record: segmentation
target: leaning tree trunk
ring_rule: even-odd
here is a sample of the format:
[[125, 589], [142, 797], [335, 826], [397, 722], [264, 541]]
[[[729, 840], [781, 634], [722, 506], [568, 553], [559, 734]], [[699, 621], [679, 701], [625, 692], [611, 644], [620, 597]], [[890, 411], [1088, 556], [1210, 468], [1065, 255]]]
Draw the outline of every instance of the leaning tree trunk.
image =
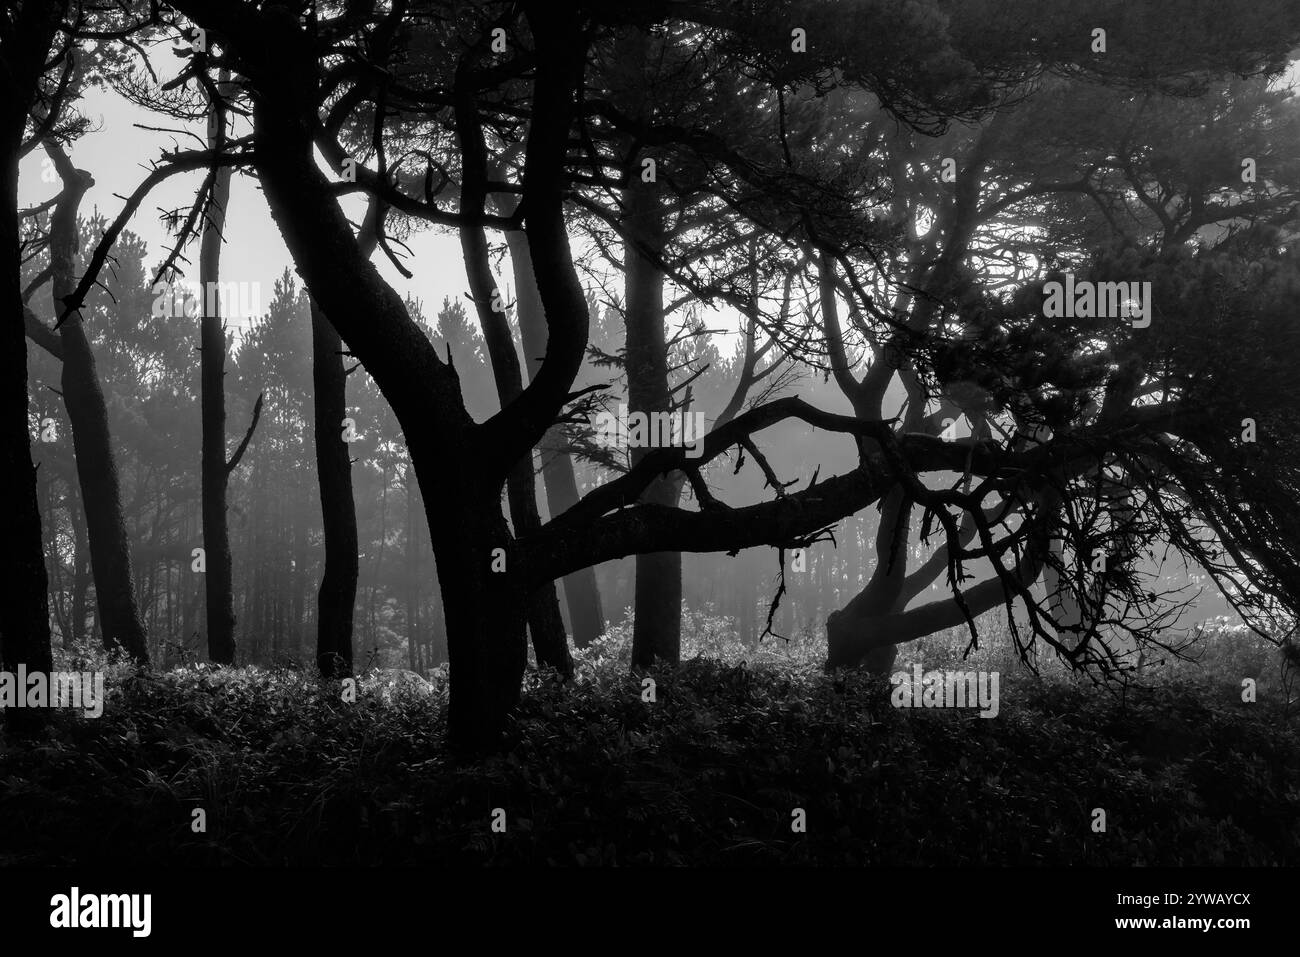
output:
[[[231, 177], [230, 167], [224, 165], [216, 171], [207, 208], [200, 249], [201, 360], [201, 488], [208, 651], [211, 662], [222, 664], [234, 664], [235, 655], [232, 557], [227, 520], [227, 492], [230, 469], [226, 457], [226, 414], [224, 384], [226, 349], [224, 322], [220, 312], [218, 289], [222, 238]], [[225, 110], [219, 99], [210, 104], [208, 148], [217, 149], [225, 142]], [[223, 91], [228, 74], [223, 70], [217, 92]]]
[[[662, 224], [655, 190], [635, 175], [624, 196], [628, 210], [625, 244], [626, 349], [625, 354], [629, 413], [669, 412], [671, 405], [664, 324], [664, 273], [646, 253], [658, 253], [663, 247]], [[635, 586], [632, 667], [642, 669], [651, 667], [656, 661], [675, 665], [680, 659], [682, 576], [680, 551], [639, 554], [635, 560]], [[672, 474], [658, 478], [642, 495], [642, 502], [675, 507], [681, 492], [681, 480]], [[630, 462], [634, 467], [650, 450], [644, 446], [630, 449]]]
[[[545, 314], [538, 294], [526, 237], [522, 231], [507, 231], [506, 236], [514, 276], [517, 314], [524, 352], [525, 367], [531, 380], [540, 367], [546, 352], [547, 336]], [[539, 446], [542, 474], [551, 518], [561, 515], [579, 501], [579, 494], [573, 460], [562, 428], [557, 426], [548, 431]], [[588, 567], [565, 577], [563, 585], [575, 646], [585, 648], [603, 634], [605, 625], [595, 567]]]
[[[10, 15], [8, 27], [0, 41], [0, 62], [3, 66], [5, 95], [0, 105], [0, 304], [5, 317], [0, 322], [0, 499], [0, 662], [10, 672], [22, 663], [31, 672], [48, 672], [52, 664], [47, 571], [44, 562], [39, 504], [28, 419], [29, 406], [24, 315], [21, 291], [18, 204], [18, 165], [28, 114], [61, 14], [62, 4], [32, 0]], [[18, 731], [43, 724], [44, 709], [8, 708], [5, 721]]]
[[866, 654], [856, 658], [847, 651], [846, 633], [851, 623], [858, 629], [874, 629], [884, 626], [871, 624], [902, 611], [906, 602], [903, 593], [907, 572], [907, 548], [910, 529], [911, 504], [902, 489], [895, 489], [885, 498], [876, 543], [876, 563], [872, 576], [865, 587], [840, 611], [828, 618], [828, 665], [860, 664], [873, 674], [889, 674], [897, 657], [897, 644], [891, 642], [874, 648]]
[[[83, 505], [91, 566], [105, 647], [124, 649], [140, 666], [149, 664], [145, 630], [137, 604], [130, 548], [122, 507], [119, 476], [111, 441], [106, 404], [80, 310], [74, 310], [64, 318], [59, 328], [62, 364], [61, 385], [71, 427], [77, 475]], [[49, 151], [65, 184], [52, 216], [50, 228], [51, 280], [56, 315], [62, 312], [63, 297], [71, 295], [76, 285], [75, 262], [78, 239], [77, 214], [83, 193], [95, 182], [87, 172], [73, 168], [70, 159], [56, 146]]]
[[[832, 613], [826, 621], [829, 643], [827, 668], [873, 663], [873, 655], [884, 655], [886, 646], [892, 648], [947, 629], [967, 625], [966, 614], [976, 617], [1007, 603], [1007, 584], [1000, 575], [995, 575], [973, 586], [964, 587], [960, 604], [950, 592], [931, 602], [908, 608], [908, 603], [921, 589], [904, 587], [891, 612], [877, 613], [858, 600], [871, 588], [866, 589], [843, 609]], [[1035, 522], [1027, 531], [1024, 547], [1009, 574], [1025, 588], [1029, 588], [1041, 574], [1050, 551], [1049, 534], [1051, 518], [1060, 507], [1060, 494], [1050, 484], [1031, 492], [1031, 506], [1024, 521]], [[923, 580], [935, 578], [932, 558], [917, 571]], [[1064, 481], [1060, 473], [1048, 477], [1048, 481]]]

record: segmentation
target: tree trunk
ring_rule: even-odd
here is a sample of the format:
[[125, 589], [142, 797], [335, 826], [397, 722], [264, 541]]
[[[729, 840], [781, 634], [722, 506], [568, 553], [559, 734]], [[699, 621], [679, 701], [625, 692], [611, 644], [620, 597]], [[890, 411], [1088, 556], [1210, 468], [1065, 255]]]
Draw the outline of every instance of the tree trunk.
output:
[[427, 510], [430, 538], [441, 584], [452, 676], [447, 739], [456, 751], [492, 748], [518, 698], [527, 655], [522, 587], [527, 578], [518, 560], [505, 573], [492, 572], [493, 549], [514, 546], [499, 501], [510, 463], [546, 431], [540, 422], [553, 419], [570, 387], [587, 341], [587, 312], [568, 246], [563, 216], [563, 159], [586, 49], [573, 11], [529, 11], [537, 47], [535, 110], [540, 120], [529, 129], [526, 231], [537, 262], [541, 296], [556, 317], [550, 360], [529, 388], [532, 401], [499, 419], [490, 442], [466, 411], [454, 368], [443, 362], [396, 292], [358, 252], [355, 236], [315, 158], [313, 140], [318, 120], [311, 86], [318, 69], [314, 46], [292, 17], [260, 15], [266, 33], [258, 42], [275, 51], [273, 60], [249, 47], [261, 73], [253, 106], [255, 164], [272, 215], [308, 288], [377, 384], [401, 425]]
[[85, 524], [73, 508], [69, 508], [74, 540], [72, 596], [71, 607], [71, 644], [80, 644], [85, 636], [87, 595], [90, 581], [90, 574]]
[[[526, 237], [521, 231], [508, 231], [505, 235], [510, 252], [525, 366], [530, 380], [535, 376], [546, 353], [547, 333], [545, 314], [538, 294]], [[549, 517], [553, 518], [562, 514], [578, 502], [579, 496], [574, 465], [562, 427], [552, 427], [539, 445], [542, 475], [547, 497]], [[587, 647], [604, 632], [605, 622], [594, 567], [589, 567], [563, 578], [563, 585], [575, 646], [579, 648]]]
[[[62, 352], [61, 388], [71, 427], [77, 475], [82, 499], [95, 592], [106, 646], [124, 649], [139, 666], [149, 664], [145, 630], [137, 604], [129, 541], [122, 511], [120, 481], [110, 436], [107, 408], [97, 374], [94, 358], [79, 309], [66, 316], [59, 329]], [[65, 184], [51, 219], [50, 246], [53, 301], [56, 315], [62, 312], [63, 298], [73, 293], [77, 281], [75, 263], [78, 240], [77, 215], [82, 196], [94, 181], [87, 172], [74, 169], [65, 154], [56, 146], [49, 151]]]
[[[0, 322], [0, 360], [5, 364], [0, 379], [0, 537], [0, 661], [11, 672], [21, 663], [30, 672], [49, 672], [52, 662], [47, 570], [44, 563], [40, 513], [28, 418], [29, 404], [24, 315], [21, 294], [18, 200], [18, 162], [28, 114], [61, 13], [61, 3], [32, 1], [8, 15], [9, 23], [0, 48], [0, 61], [3, 65], [5, 94], [0, 109], [0, 303], [8, 318]], [[8, 708], [5, 722], [21, 732], [44, 724], [45, 709]]]
[[389, 484], [388, 462], [385, 458], [381, 466], [382, 479], [379, 514], [379, 536], [367, 598], [366, 615], [366, 644], [367, 660], [373, 658], [378, 650], [377, 616], [376, 607], [378, 592], [381, 585], [388, 530], [387, 523], [388, 516], [387, 507]]
[[[225, 332], [216, 285], [219, 281], [222, 237], [231, 176], [230, 167], [220, 167], [215, 176], [201, 239], [200, 262], [201, 329], [200, 334], [201, 374], [201, 486], [208, 652], [210, 660], [219, 664], [234, 664], [235, 654], [232, 559], [227, 520], [227, 489], [230, 470], [226, 459], [224, 371], [226, 356]], [[225, 113], [219, 101], [210, 104], [208, 148], [217, 148], [225, 141]], [[222, 71], [221, 81], [228, 80], [228, 72]]]
[[359, 570], [357, 526], [349, 449], [342, 437], [346, 406], [346, 379], [342, 339], [314, 300], [310, 301], [313, 339], [314, 434], [324, 533], [324, 568], [318, 595], [318, 619], [316, 661], [322, 675], [328, 678], [342, 678], [353, 673], [353, 619]]
[[[642, 253], [639, 244], [656, 253], [663, 248], [662, 223], [654, 188], [641, 182], [638, 174], [624, 194], [628, 212], [625, 237], [626, 361], [629, 412], [668, 412], [671, 406], [664, 325], [664, 274], [652, 260]], [[680, 659], [680, 629], [682, 586], [680, 551], [640, 554], [636, 558], [632, 667], [644, 670], [657, 662], [676, 665]], [[678, 476], [662, 476], [646, 490], [640, 501], [665, 506], [676, 506], [682, 485]], [[630, 449], [630, 462], [634, 467], [651, 449], [642, 447]]]
[[[518, 584], [518, 572], [512, 572], [511, 540], [498, 495], [489, 500], [471, 485], [454, 491], [441, 484], [433, 486], [417, 463], [416, 472], [425, 502], [445, 501], [439, 521], [430, 520], [430, 532], [442, 591], [450, 668], [457, 679], [451, 683], [448, 718], [448, 745], [458, 754], [477, 754], [496, 746], [511, 711], [517, 704], [527, 659], [526, 602]], [[411, 450], [415, 463], [426, 460], [418, 447]]]
[[[876, 637], [882, 642], [856, 660], [845, 644], [849, 637], [846, 625], [851, 621], [860, 622], [879, 619], [902, 610], [900, 600], [906, 580], [907, 566], [907, 546], [910, 527], [911, 504], [902, 489], [895, 489], [885, 498], [876, 543], [876, 562], [874, 571], [865, 588], [852, 599], [839, 614], [828, 617], [828, 665], [861, 664], [874, 674], [889, 674], [897, 657], [897, 646], [882, 635]], [[831, 618], [835, 618], [838, 627], [831, 627]]]
[[[38, 500], [41, 504], [42, 514], [49, 517], [42, 525], [42, 550], [55, 556], [54, 561], [47, 567], [50, 577], [49, 583], [50, 607], [52, 618], [52, 631], [57, 630], [64, 648], [68, 648], [71, 643], [71, 615], [64, 594], [65, 588], [63, 563], [55, 545], [58, 535], [58, 511], [62, 506], [69, 516], [69, 525], [75, 536], [76, 520], [72, 514], [72, 496], [70, 492], [62, 502], [56, 500], [55, 489], [56, 481], [52, 474], [41, 475], [38, 467]], [[75, 551], [71, 570], [75, 574]]]
[[[966, 624], [965, 612], [950, 592], [932, 602], [905, 610], [898, 603], [892, 611], [878, 612], [861, 600], [870, 590], [870, 586], [842, 610], [832, 613], [827, 620], [828, 644], [828, 668], [880, 660], [886, 646], [892, 648], [943, 630]], [[1050, 548], [1047, 522], [1040, 518], [1030, 530], [1019, 559], [1009, 571], [1027, 589], [1039, 576]], [[962, 595], [967, 611], [975, 618], [1006, 602], [1007, 584], [997, 575], [963, 589]], [[1061, 506], [1058, 494], [1050, 487], [1033, 492], [1033, 512], [1039, 515], [1051, 515]]]
[[[517, 400], [523, 391], [522, 373], [503, 299], [491, 273], [486, 236], [482, 225], [465, 225], [459, 232], [468, 281], [488, 352], [500, 404], [503, 410]], [[457, 78], [456, 123], [462, 156], [461, 214], [481, 215], [485, 209], [487, 180], [486, 149], [474, 101]], [[554, 582], [549, 580], [526, 597], [528, 626], [538, 666], [552, 667], [567, 677], [574, 673]], [[509, 470], [506, 485], [510, 514], [516, 537], [531, 533], [540, 527], [532, 452], [530, 448]]]
[[408, 666], [413, 672], [421, 673], [419, 649], [419, 581], [418, 504], [418, 484], [415, 480], [413, 467], [408, 463], [404, 478], [406, 497], [406, 526], [405, 530], [406, 562], [405, 572], [407, 577], [405, 593], [407, 642], [408, 646]]
[[1050, 547], [1051, 560], [1044, 566], [1042, 578], [1047, 597], [1047, 602], [1052, 628], [1062, 643], [1072, 647], [1079, 639], [1085, 628], [1083, 610], [1069, 579], [1062, 574], [1064, 558], [1064, 543], [1061, 537], [1052, 537]]

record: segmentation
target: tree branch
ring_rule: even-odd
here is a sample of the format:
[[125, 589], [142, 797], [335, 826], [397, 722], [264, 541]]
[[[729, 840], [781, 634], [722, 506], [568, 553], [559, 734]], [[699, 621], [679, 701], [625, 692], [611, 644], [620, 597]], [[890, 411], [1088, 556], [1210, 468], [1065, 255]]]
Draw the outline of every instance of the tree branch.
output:
[[242, 458], [252, 438], [259, 421], [263, 405], [264, 393], [259, 393], [254, 407], [250, 425], [243, 439], [232, 457], [225, 465], [227, 473], [233, 472]]

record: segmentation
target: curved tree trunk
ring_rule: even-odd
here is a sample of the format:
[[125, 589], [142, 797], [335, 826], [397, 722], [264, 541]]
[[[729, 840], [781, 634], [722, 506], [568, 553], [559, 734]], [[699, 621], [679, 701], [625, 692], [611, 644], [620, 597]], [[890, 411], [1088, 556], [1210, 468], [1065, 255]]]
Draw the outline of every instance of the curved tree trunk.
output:
[[[511, 467], [540, 439], [562, 409], [585, 350], [588, 328], [586, 304], [573, 262], [563, 215], [565, 151], [585, 60], [585, 38], [575, 10], [526, 8], [535, 41], [534, 116], [526, 147], [526, 227], [551, 338], [547, 361], [523, 396], [487, 423], [477, 425], [466, 410], [455, 369], [440, 357], [395, 290], [358, 251], [355, 235], [316, 159], [314, 140], [319, 121], [313, 96], [318, 64], [312, 39], [278, 8], [256, 15], [260, 29], [255, 43], [242, 36], [231, 41], [256, 69], [253, 121], [254, 163], [272, 215], [307, 287], [381, 390], [402, 427], [428, 515], [430, 538], [442, 589], [451, 671], [447, 742], [454, 750], [474, 752], [495, 746], [519, 697], [527, 655], [524, 610], [531, 584], [545, 579], [545, 569], [528, 569], [529, 552], [517, 549], [500, 502]], [[198, 19], [221, 18], [205, 8]]]
[[[59, 328], [62, 364], [61, 386], [70, 421], [78, 480], [83, 504], [90, 560], [105, 646], [124, 649], [140, 666], [149, 664], [145, 630], [137, 604], [130, 549], [122, 508], [119, 476], [111, 442], [107, 408], [79, 309], [68, 314]], [[49, 149], [65, 185], [51, 218], [50, 237], [52, 292], [56, 314], [62, 313], [62, 299], [72, 293], [77, 282], [75, 262], [78, 239], [77, 216], [81, 198], [94, 181], [87, 172], [76, 169], [58, 146]]]
[[[909, 544], [913, 501], [900, 486], [885, 496], [875, 538], [875, 566], [864, 588], [843, 607], [827, 616], [827, 667], [863, 666], [873, 674], [886, 675], [894, 668], [898, 645], [932, 632], [915, 633], [915, 627], [927, 627], [934, 612], [946, 606], [944, 602], [905, 613], [908, 602], [942, 572], [931, 561], [909, 576]], [[820, 296], [824, 331], [836, 381], [860, 419], [882, 418], [885, 397], [896, 372], [879, 352], [863, 380], [854, 378], [847, 361], [838, 314], [834, 260], [823, 250], [819, 257]], [[897, 372], [908, 394], [903, 426], [905, 432], [926, 428], [926, 397], [912, 371], [905, 366]], [[963, 622], [959, 604], [948, 601], [959, 616], [955, 624]], [[859, 451], [867, 451], [875, 443], [864, 443]]]
[[[491, 274], [486, 236], [481, 225], [466, 225], [459, 232], [468, 280], [490, 359], [500, 404], [503, 410], [523, 393], [522, 374], [502, 296]], [[552, 667], [567, 677], [572, 675], [573, 667], [554, 582], [549, 580], [526, 597], [528, 626], [538, 666]], [[457, 93], [456, 124], [463, 159], [461, 214], [482, 215], [486, 206], [487, 167], [486, 147], [472, 97], [467, 94]], [[531, 450], [509, 469], [506, 486], [510, 514], [516, 537], [540, 529], [533, 456]]]
[[[888, 674], [893, 667], [898, 651], [888, 632], [883, 630], [882, 619], [901, 610], [905, 601], [902, 597], [907, 577], [907, 548], [910, 526], [911, 504], [902, 489], [895, 488], [885, 499], [876, 541], [876, 563], [872, 576], [865, 587], [839, 611], [828, 617], [828, 667], [860, 663], [874, 674]], [[876, 633], [866, 637], [872, 642], [871, 650], [861, 657], [854, 653], [864, 638], [851, 630], [855, 628]]]
[[[522, 231], [507, 231], [506, 236], [514, 278], [517, 314], [524, 353], [524, 363], [530, 380], [535, 376], [546, 353], [547, 337], [545, 314], [540, 301], [526, 237]], [[562, 428], [552, 427], [539, 446], [542, 475], [551, 518], [558, 517], [578, 502], [579, 494], [573, 461]], [[563, 585], [575, 647], [585, 648], [604, 632], [605, 625], [595, 568], [589, 567], [563, 578]]]
[[[473, 753], [493, 746], [519, 696], [527, 655], [523, 602], [508, 552], [512, 540], [501, 509], [499, 484], [485, 473], [483, 460], [468, 438], [475, 425], [465, 410], [452, 371], [440, 361], [430, 341], [410, 318], [400, 298], [357, 249], [353, 232], [315, 162], [309, 125], [293, 111], [295, 101], [263, 96], [255, 105], [254, 123], [259, 172], [272, 215], [312, 295], [326, 308], [329, 301], [341, 304], [333, 323], [376, 381], [400, 422], [426, 508], [428, 526], [442, 594], [451, 675], [448, 726], [448, 744], [458, 752]], [[496, 548], [506, 549], [507, 573], [492, 572]], [[298, 62], [290, 56], [281, 67], [290, 74]]]
[[[859, 596], [841, 611], [833, 612], [827, 619], [828, 644], [832, 650], [827, 663], [827, 668], [860, 664], [879, 669], [886, 655], [892, 656], [898, 646], [950, 628], [966, 625], [967, 621], [960, 603], [949, 593], [934, 601], [903, 611], [909, 597], [901, 597], [901, 603], [885, 613], [872, 614], [865, 602], [857, 604]], [[1052, 546], [1048, 528], [1060, 505], [1059, 493], [1048, 486], [1033, 493], [1035, 525], [1030, 528], [1019, 559], [1009, 571], [1012, 578], [1025, 588], [1031, 587], [1044, 571]], [[1006, 603], [1008, 585], [996, 575], [962, 590], [963, 601], [973, 618]], [[923, 575], [932, 575], [928, 562], [918, 572]], [[907, 595], [918, 593], [920, 589], [908, 589]]]

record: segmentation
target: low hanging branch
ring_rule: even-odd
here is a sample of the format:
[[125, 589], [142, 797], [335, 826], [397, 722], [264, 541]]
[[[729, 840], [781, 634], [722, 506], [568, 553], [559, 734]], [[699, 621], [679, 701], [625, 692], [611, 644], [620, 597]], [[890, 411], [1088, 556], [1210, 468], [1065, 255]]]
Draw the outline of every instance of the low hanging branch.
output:
[[194, 232], [196, 223], [200, 215], [206, 208], [213, 191], [216, 180], [218, 167], [214, 166], [209, 172], [204, 181], [177, 236], [177, 240], [166, 258], [156, 272], [150, 284], [151, 289], [172, 269], [182, 250]]
[[765, 626], [757, 641], [761, 642], [766, 636], [771, 635], [789, 643], [789, 638], [776, 633], [773, 629], [774, 620], [781, 600], [787, 589], [785, 570], [785, 548], [778, 548], [779, 576], [779, 584], [768, 609]]
[[[774, 620], [783, 596], [787, 593], [785, 553], [786, 545], [778, 545], [779, 580], [778, 587], [769, 605], [765, 627], [758, 640], [761, 642], [766, 636], [771, 635], [789, 643], [789, 638], [773, 631]], [[834, 547], [838, 547], [833, 526], [827, 526], [794, 540], [789, 544], [796, 549], [806, 549], [821, 541], [829, 541]], [[734, 556], [737, 552], [729, 552]]]

